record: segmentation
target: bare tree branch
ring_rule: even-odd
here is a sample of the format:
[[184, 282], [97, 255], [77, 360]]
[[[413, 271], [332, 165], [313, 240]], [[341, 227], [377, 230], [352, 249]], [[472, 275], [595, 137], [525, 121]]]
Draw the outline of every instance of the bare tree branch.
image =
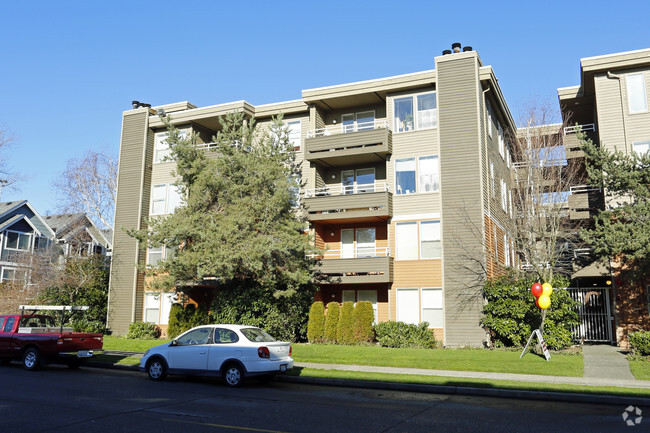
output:
[[117, 158], [109, 153], [89, 151], [80, 159], [73, 159], [68, 161], [66, 170], [52, 183], [60, 199], [58, 210], [63, 213], [86, 213], [101, 229], [112, 228], [117, 186]]

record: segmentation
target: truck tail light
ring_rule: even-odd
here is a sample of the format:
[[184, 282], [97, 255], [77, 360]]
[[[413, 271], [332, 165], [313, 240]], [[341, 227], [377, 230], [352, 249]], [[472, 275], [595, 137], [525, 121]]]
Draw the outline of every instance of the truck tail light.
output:
[[268, 348], [266, 347], [259, 347], [257, 351], [258, 352], [258, 356], [261, 358], [269, 359], [270, 357], [270, 352]]
[[289, 356], [293, 355], [292, 354], [292, 347], [290, 344], [289, 349]]
[[57, 341], [57, 345], [62, 345], [63, 343], [63, 338], [59, 338]]

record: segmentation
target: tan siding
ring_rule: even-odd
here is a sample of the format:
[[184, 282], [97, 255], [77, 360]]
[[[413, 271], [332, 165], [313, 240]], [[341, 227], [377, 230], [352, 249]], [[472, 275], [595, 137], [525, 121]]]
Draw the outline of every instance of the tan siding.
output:
[[465, 256], [468, 249], [476, 254], [475, 260], [482, 260], [482, 241], [473, 228], [481, 229], [483, 224], [480, 135], [479, 98], [481, 90], [478, 81], [478, 60], [472, 55], [459, 54], [447, 59], [445, 55], [437, 63], [440, 142], [442, 221], [445, 317], [445, 344], [455, 346], [468, 344], [476, 346], [481, 344], [486, 335], [480, 326], [483, 300], [476, 279], [481, 269], [475, 264], [475, 272], [467, 272], [466, 267], [472, 267], [472, 261]]
[[152, 137], [147, 138], [148, 124], [148, 113], [143, 110], [124, 114], [123, 121], [118, 180], [115, 221], [114, 246], [110, 280], [110, 289], [108, 325], [115, 334], [125, 334], [132, 320], [142, 316], [142, 277], [138, 275], [136, 264], [142, 260], [136, 240], [128, 236], [121, 228], [142, 228], [142, 220], [148, 214], [141, 209], [148, 208], [150, 185], [150, 170], [143, 171], [146, 157], [151, 162]]
[[604, 74], [595, 77], [594, 80], [596, 88], [597, 98], [598, 131], [601, 142], [607, 149], [614, 150], [614, 149], [623, 150], [625, 146], [622, 111], [622, 104], [627, 103], [622, 98], [620, 90], [620, 86], [626, 86], [617, 79], [610, 79]]

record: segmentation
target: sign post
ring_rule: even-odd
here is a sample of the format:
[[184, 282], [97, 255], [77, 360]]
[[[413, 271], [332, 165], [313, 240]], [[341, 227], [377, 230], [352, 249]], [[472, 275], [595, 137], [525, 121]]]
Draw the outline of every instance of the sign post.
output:
[[543, 338], [542, 334], [539, 329], [535, 329], [531, 334], [526, 345], [523, 350], [520, 356], [521, 359], [528, 349], [530, 345], [531, 341], [535, 335], [537, 336], [539, 343], [543, 351], [545, 357], [547, 361], [550, 361], [551, 356]]

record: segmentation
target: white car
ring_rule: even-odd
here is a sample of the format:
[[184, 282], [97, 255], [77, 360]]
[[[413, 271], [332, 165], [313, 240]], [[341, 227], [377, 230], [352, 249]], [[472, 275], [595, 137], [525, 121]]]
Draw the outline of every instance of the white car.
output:
[[234, 387], [240, 386], [246, 377], [259, 376], [269, 376], [289, 370], [293, 367], [294, 361], [291, 357], [291, 343], [277, 341], [262, 329], [244, 325], [228, 325], [214, 324], [195, 327], [168, 343], [151, 348], [143, 356], [140, 363], [140, 371], [146, 371], [152, 380], [162, 380], [169, 374], [211, 375], [223, 377], [227, 385]]

